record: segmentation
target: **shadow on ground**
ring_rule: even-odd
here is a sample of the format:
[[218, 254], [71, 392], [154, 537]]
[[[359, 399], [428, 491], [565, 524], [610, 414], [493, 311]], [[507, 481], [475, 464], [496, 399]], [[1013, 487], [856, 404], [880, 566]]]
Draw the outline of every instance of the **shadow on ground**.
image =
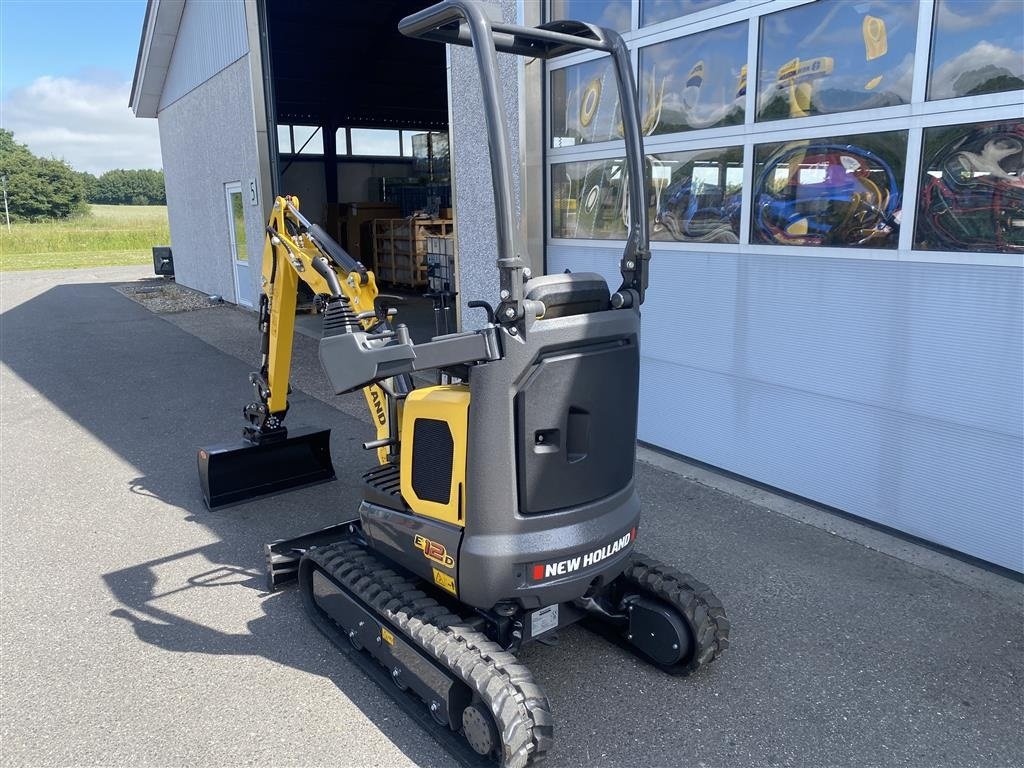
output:
[[[557, 720], [554, 765], [729, 765], [1011, 765], [1020, 756], [1020, 608], [643, 464], [637, 477], [646, 510], [640, 546], [656, 557], [691, 568], [721, 594], [734, 625], [733, 648], [719, 664], [687, 681], [668, 678], [578, 629], [563, 633], [561, 648], [531, 647], [521, 655], [550, 695]], [[135, 494], [148, 503], [128, 505], [140, 516], [123, 534], [125, 550], [149, 553], [101, 575], [118, 604], [109, 614], [128, 623], [139, 641], [171, 653], [257, 657], [331, 680], [410, 759], [422, 765], [445, 765], [449, 759], [346, 663], [304, 620], [295, 593], [263, 594], [262, 544], [334, 523], [353, 512], [368, 458], [359, 445], [371, 432], [366, 423], [297, 390], [290, 422], [331, 427], [338, 482], [215, 512], [205, 511], [196, 479], [195, 448], [238, 434], [250, 366], [152, 314], [100, 283], [52, 286], [2, 314], [3, 362], [16, 376], [139, 472], [135, 480], [106, 499], [111, 505], [124, 504]], [[215, 592], [237, 596], [242, 587], [261, 611], [239, 633], [218, 628]], [[207, 544], [174, 548], [182, 523], [202, 527]], [[160, 573], [168, 567], [190, 568], [184, 583], [163, 584]], [[240, 690], [238, 695], [273, 696], [273, 691]]]

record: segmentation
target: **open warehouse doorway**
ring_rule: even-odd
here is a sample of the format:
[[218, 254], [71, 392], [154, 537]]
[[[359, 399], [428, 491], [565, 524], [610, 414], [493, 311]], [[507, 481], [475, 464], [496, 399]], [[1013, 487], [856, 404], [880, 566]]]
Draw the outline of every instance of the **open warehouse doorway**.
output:
[[[401, 18], [422, 8], [423, 0], [383, 0], [372, 3], [338, 3], [327, 0], [266, 0], [264, 56], [272, 176], [277, 182], [276, 193], [298, 195], [304, 214], [321, 224], [355, 257], [375, 272], [382, 290], [406, 294], [406, 321], [421, 335], [454, 330], [454, 312], [436, 313], [424, 294], [455, 293], [455, 272], [448, 132], [448, 91], [445, 47], [404, 37], [396, 29]], [[453, 296], [438, 296], [432, 300], [452, 305]]]

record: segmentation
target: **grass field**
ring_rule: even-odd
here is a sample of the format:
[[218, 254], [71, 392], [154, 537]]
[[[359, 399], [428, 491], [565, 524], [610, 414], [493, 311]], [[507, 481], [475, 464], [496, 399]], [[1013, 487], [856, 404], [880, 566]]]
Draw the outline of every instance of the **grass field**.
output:
[[0, 271], [79, 268], [86, 267], [143, 264], [152, 264], [151, 246], [170, 244], [166, 206], [124, 206], [92, 205], [88, 215], [60, 221], [12, 224], [10, 234], [0, 216]]

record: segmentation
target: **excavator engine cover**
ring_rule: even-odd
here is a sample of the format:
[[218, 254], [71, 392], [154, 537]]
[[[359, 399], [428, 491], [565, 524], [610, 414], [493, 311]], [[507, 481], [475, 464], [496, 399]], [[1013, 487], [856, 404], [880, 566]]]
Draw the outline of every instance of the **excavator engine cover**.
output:
[[317, 483], [334, 480], [336, 476], [330, 453], [330, 430], [309, 430], [297, 429], [289, 431], [287, 437], [255, 441], [243, 440], [200, 449], [198, 453], [199, 478], [205, 503], [210, 510]]

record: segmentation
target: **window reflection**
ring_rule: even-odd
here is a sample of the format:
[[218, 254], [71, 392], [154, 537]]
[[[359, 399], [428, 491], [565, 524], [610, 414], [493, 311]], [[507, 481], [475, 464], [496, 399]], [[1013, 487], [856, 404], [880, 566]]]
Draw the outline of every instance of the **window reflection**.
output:
[[652, 238], [656, 240], [670, 240], [686, 242], [738, 243], [740, 220], [743, 167], [741, 146], [720, 149], [664, 154], [650, 157], [653, 194]]
[[898, 239], [907, 138], [906, 130], [880, 133], [760, 145], [755, 148], [755, 159], [751, 240], [755, 243], [819, 246], [857, 246], [895, 249]]
[[617, 83], [610, 56], [553, 71], [551, 77], [551, 103], [552, 147], [559, 147], [613, 140], [622, 138], [622, 129], [618, 101]]
[[550, 0], [550, 19], [555, 20], [561, 20], [565, 19], [586, 22], [616, 30], [621, 32], [630, 30], [631, 24], [631, 0]]
[[624, 239], [627, 231], [627, 196], [624, 183], [626, 175], [624, 158], [607, 160], [567, 163], [552, 166], [552, 236], [556, 238]]
[[731, 0], [640, 0], [640, 26], [647, 26], [700, 11], [726, 3]]
[[904, 0], [866, 0], [860, 3], [841, 0], [821, 0], [766, 16], [762, 21], [760, 41], [757, 120], [770, 120], [888, 106], [909, 103], [912, 86], [918, 3]]
[[[646, 157], [650, 196], [647, 200], [652, 239], [664, 241], [738, 243], [743, 171], [741, 146], [726, 148], [661, 154]], [[574, 162], [552, 165], [552, 237], [559, 238], [602, 239], [625, 239], [628, 228], [628, 199], [626, 166], [623, 157], [606, 160]]]
[[993, 0], [983, 3], [972, 0], [941, 0], [936, 4], [927, 98], [933, 100], [1020, 89], [1024, 87], [1024, 7], [1019, 0]]
[[925, 250], [998, 252], [1024, 253], [1024, 122], [1013, 121], [973, 125], [930, 128], [923, 130], [922, 169], [914, 248]]
[[747, 23], [743, 22], [646, 47], [640, 50], [641, 92], [644, 134], [660, 134], [743, 123], [746, 88], [746, 69]]

